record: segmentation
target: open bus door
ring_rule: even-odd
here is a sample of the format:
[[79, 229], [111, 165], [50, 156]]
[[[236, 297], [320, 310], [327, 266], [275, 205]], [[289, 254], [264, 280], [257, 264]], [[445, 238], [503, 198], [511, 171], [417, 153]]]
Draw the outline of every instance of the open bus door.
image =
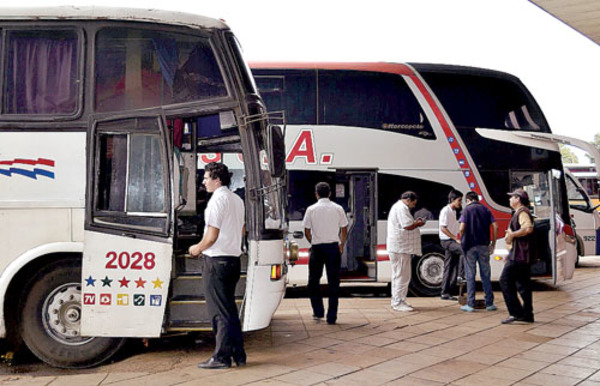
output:
[[170, 170], [172, 161], [169, 156], [167, 128], [163, 114], [153, 112], [146, 115], [130, 116], [122, 118], [92, 119], [88, 132], [86, 211], [81, 289], [82, 314], [81, 319], [81, 336], [130, 337], [158, 337], [161, 332], [167, 299], [172, 263], [172, 200]]
[[553, 263], [552, 270], [553, 284], [559, 284], [573, 277], [577, 256], [576, 244], [573, 235], [566, 232], [567, 229], [571, 229], [571, 224], [565, 224], [563, 209], [565, 206], [562, 202], [564, 196], [561, 192], [561, 176], [563, 172], [558, 170], [551, 170], [548, 174], [552, 205], [553, 209], [551, 219], [552, 227], [551, 225], [552, 232], [550, 238], [553, 244]]
[[337, 203], [343, 207], [347, 214], [349, 223], [347, 241], [342, 256], [341, 271], [342, 269], [342, 280], [375, 281], [377, 277], [376, 257], [377, 223], [376, 217], [377, 213], [376, 206], [376, 170], [348, 170], [336, 169], [335, 191], [332, 195]]
[[562, 172], [557, 170], [551, 170], [547, 172], [526, 172], [522, 171], [512, 172], [513, 188], [522, 188], [527, 192], [530, 198], [534, 217], [534, 235], [533, 239], [535, 255], [532, 262], [531, 271], [534, 276], [552, 276], [553, 284], [558, 284], [572, 277], [574, 271], [576, 256], [576, 245], [564, 231], [570, 228], [570, 224], [565, 224], [565, 217], [561, 179]]

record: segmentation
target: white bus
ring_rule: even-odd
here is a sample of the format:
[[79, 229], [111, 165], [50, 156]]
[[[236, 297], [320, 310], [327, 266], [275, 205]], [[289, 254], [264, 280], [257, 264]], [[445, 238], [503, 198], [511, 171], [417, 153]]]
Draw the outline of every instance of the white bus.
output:
[[578, 181], [591, 199], [594, 206], [597, 206], [600, 202], [599, 196], [600, 186], [598, 175], [595, 164], [566, 164], [565, 166]]
[[[419, 195], [417, 215], [429, 219], [425, 227], [421, 228], [423, 255], [413, 257], [412, 292], [422, 295], [439, 295], [443, 270], [443, 252], [438, 239], [438, 216], [452, 187], [463, 192], [476, 191], [493, 213], [499, 226], [500, 239], [492, 259], [492, 278], [497, 280], [503, 265], [502, 259], [507, 253], [503, 238], [511, 216], [507, 193], [520, 186], [530, 193], [536, 218], [538, 257], [531, 270], [535, 275], [552, 277], [558, 283], [572, 276], [576, 257], [573, 230], [571, 226], [561, 157], [541, 110], [524, 85], [515, 76], [491, 70], [444, 65], [375, 63], [251, 63], [252, 72], [269, 110], [285, 110], [287, 119], [286, 158], [289, 174], [288, 211], [290, 230], [299, 231], [305, 210], [315, 200], [313, 191], [316, 181], [327, 181], [334, 187], [332, 198], [346, 209], [350, 222], [347, 245], [342, 258], [342, 281], [367, 283], [386, 283], [390, 281], [390, 265], [385, 243], [388, 211], [404, 190], [413, 190]], [[304, 239], [300, 244], [300, 260], [288, 271], [290, 285], [306, 285], [309, 244]]]
[[244, 331], [266, 328], [285, 292], [285, 265], [283, 209], [284, 144], [281, 127], [271, 125], [235, 36], [223, 22], [190, 14], [151, 10], [86, 7], [0, 9], [0, 100], [0, 336], [25, 345], [40, 359], [54, 366], [71, 368], [95, 366], [111, 357], [128, 337], [157, 337], [174, 332], [212, 329], [204, 303], [201, 260], [185, 259], [188, 246], [202, 238], [203, 214], [208, 197], [201, 184], [204, 164], [210, 161], [225, 162], [233, 172], [231, 188], [245, 199], [247, 236], [242, 264], [242, 276], [236, 292]]
[[600, 215], [597, 210], [599, 205], [592, 200], [588, 194], [587, 190], [580, 182], [574, 173], [570, 172], [571, 167], [566, 166], [565, 170], [566, 176], [566, 182], [570, 211], [575, 228], [577, 243], [578, 261], [580, 256], [593, 255], [600, 255], [600, 250]]

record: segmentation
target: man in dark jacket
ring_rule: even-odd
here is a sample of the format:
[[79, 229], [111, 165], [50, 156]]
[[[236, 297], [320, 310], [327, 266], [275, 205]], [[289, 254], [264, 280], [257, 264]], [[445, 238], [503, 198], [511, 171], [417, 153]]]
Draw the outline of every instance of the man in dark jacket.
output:
[[[534, 323], [532, 296], [530, 276], [530, 267], [532, 247], [533, 220], [529, 208], [529, 196], [522, 188], [509, 193], [510, 199], [510, 206], [515, 210], [506, 233], [505, 241], [510, 250], [505, 262], [504, 268], [500, 278], [500, 284], [509, 315], [506, 319], [502, 320], [502, 324], [510, 324], [516, 322]], [[517, 292], [521, 296], [523, 303], [518, 299]]]

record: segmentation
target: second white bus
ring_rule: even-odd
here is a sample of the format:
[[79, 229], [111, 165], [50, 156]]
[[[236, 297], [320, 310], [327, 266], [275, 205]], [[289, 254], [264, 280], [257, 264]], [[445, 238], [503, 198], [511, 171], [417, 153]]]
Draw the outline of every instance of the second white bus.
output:
[[[550, 135], [550, 129], [539, 107], [525, 86], [515, 76], [491, 70], [444, 65], [377, 63], [251, 63], [252, 71], [269, 110], [285, 110], [287, 119], [286, 160], [289, 171], [288, 213], [291, 230], [302, 231], [301, 222], [306, 208], [314, 202], [314, 185], [320, 181], [328, 181], [333, 188], [332, 199], [344, 207], [350, 220], [348, 240], [342, 259], [343, 282], [385, 283], [390, 281], [390, 266], [385, 243], [388, 211], [404, 190], [413, 190], [420, 196], [416, 214], [429, 220], [421, 230], [423, 254], [413, 258], [412, 292], [422, 295], [439, 295], [443, 270], [443, 251], [439, 243], [437, 218], [450, 190], [475, 191], [492, 211], [500, 228], [499, 239], [492, 261], [492, 278], [498, 279], [507, 252], [503, 239], [511, 214], [506, 193], [518, 187], [529, 191], [535, 214], [539, 255], [532, 267], [533, 275], [553, 277], [556, 284], [573, 276], [576, 255], [561, 158], [557, 145], [543, 138], [531, 138], [531, 134]], [[302, 239], [300, 259], [288, 274], [290, 285], [305, 285], [307, 280], [308, 243]]]

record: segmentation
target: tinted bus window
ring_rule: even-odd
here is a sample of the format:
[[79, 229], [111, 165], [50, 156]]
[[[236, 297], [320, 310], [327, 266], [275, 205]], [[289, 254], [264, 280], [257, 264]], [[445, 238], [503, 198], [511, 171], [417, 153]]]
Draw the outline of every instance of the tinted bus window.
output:
[[267, 107], [268, 111], [275, 111], [286, 110], [286, 115], [287, 123], [292, 124], [317, 124], [317, 119], [316, 109], [317, 105], [317, 91], [314, 71], [281, 71], [280, 75], [268, 76], [260, 76], [260, 70], [254, 70], [255, 79], [261, 95]]
[[227, 96], [227, 89], [216, 58], [208, 39], [197, 36], [142, 30], [119, 28], [102, 29], [96, 37], [95, 100], [96, 110], [100, 112], [141, 108]]
[[519, 85], [511, 80], [488, 76], [480, 76], [469, 74], [453, 74], [441, 72], [421, 72], [422, 75], [440, 101], [456, 127], [472, 128], [509, 129], [550, 132], [547, 124], [539, 108], [524, 91]]
[[6, 94], [4, 104], [4, 112], [8, 114], [35, 114], [72, 115], [76, 113], [77, 109], [79, 82], [79, 68], [78, 64], [79, 52], [79, 36], [76, 31], [62, 30], [45, 30], [41, 31], [9, 31], [7, 35], [6, 70], [5, 74]]
[[454, 188], [452, 186], [428, 180], [415, 178], [404, 176], [379, 173], [377, 186], [378, 198], [378, 220], [387, 220], [391, 206], [399, 200], [403, 192], [410, 190], [415, 192], [419, 197], [416, 208], [413, 212], [417, 217], [421, 217], [430, 220], [438, 220], [441, 209], [447, 204], [448, 193]]
[[345, 71], [319, 71], [319, 124], [328, 125], [337, 125], [372, 128], [395, 132], [431, 140], [436, 138], [426, 116], [412, 92], [402, 77], [398, 75], [377, 73]]

